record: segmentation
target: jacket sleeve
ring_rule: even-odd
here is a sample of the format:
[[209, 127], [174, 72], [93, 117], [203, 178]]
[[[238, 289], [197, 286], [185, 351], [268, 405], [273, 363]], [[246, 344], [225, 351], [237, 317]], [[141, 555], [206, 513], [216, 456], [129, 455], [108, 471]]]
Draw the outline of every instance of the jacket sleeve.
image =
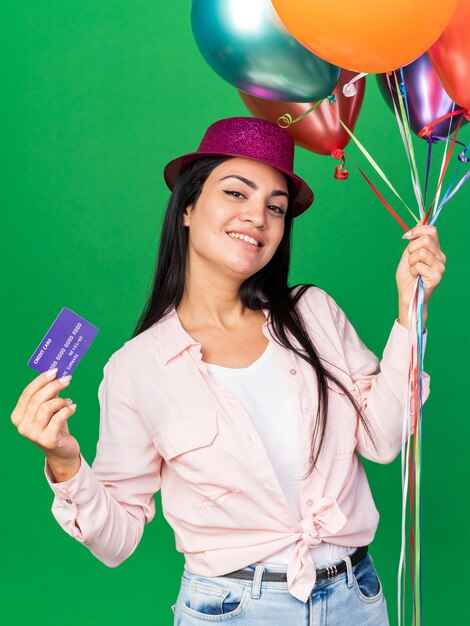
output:
[[[375, 354], [366, 347], [340, 307], [335, 302], [336, 316], [336, 324], [347, 368], [354, 383], [357, 398], [363, 410], [372, 431], [375, 447], [359, 419], [356, 435], [358, 452], [366, 458], [379, 463], [391, 463], [401, 451], [403, 423], [406, 406], [409, 367], [411, 355], [409, 335], [409, 331], [395, 319], [380, 361]], [[423, 370], [422, 389], [423, 405], [430, 393], [430, 376]], [[426, 347], [428, 332], [426, 328], [423, 335], [423, 357]], [[410, 406], [411, 416], [409, 428], [412, 433], [414, 416]]]
[[130, 397], [113, 355], [104, 367], [104, 375], [98, 390], [100, 409], [100, 428], [96, 456], [91, 468], [82, 456], [80, 470], [71, 480], [55, 484], [49, 468], [45, 463], [45, 475], [55, 495], [52, 507], [52, 514], [67, 533], [88, 547], [97, 558], [109, 567], [115, 567], [132, 554], [142, 537], [144, 525], [152, 520], [155, 514], [154, 494], [160, 489], [161, 483], [160, 471], [161, 459], [145, 426], [132, 404]]

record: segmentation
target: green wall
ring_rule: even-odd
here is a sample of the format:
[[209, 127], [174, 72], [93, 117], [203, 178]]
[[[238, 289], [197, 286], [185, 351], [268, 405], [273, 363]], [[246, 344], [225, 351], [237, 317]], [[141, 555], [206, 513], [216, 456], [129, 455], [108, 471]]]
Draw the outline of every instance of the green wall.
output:
[[[62, 306], [68, 306], [99, 327], [100, 332], [66, 392], [79, 405], [69, 424], [91, 463], [98, 435], [99, 413], [97, 390], [107, 358], [129, 338], [144, 304], [151, 281], [163, 210], [169, 195], [161, 174], [166, 161], [196, 147], [204, 128], [216, 118], [247, 114], [235, 89], [218, 78], [201, 58], [191, 36], [188, 1], [18, 0], [3, 5], [2, 57], [7, 61], [3, 71], [3, 189], [1, 265], [2, 321], [0, 472], [2, 478], [0, 572], [0, 620], [5, 626], [50, 623], [53, 619], [72, 625], [172, 624], [171, 604], [175, 601], [183, 563], [157, 497], [158, 513], [134, 555], [117, 569], [109, 569], [63, 532], [51, 515], [52, 494], [43, 475], [43, 455], [32, 443], [18, 435], [9, 418], [20, 392], [36, 374], [25, 364]], [[468, 539], [467, 440], [469, 429], [462, 391], [467, 385], [466, 356], [470, 347], [465, 325], [470, 302], [467, 288], [470, 185], [448, 205], [437, 222], [442, 246], [448, 258], [448, 269], [429, 306], [428, 339], [425, 368], [431, 375], [431, 395], [424, 412], [423, 529], [424, 623], [428, 626], [463, 623], [466, 603], [461, 592], [443, 593], [444, 575], [467, 579]], [[349, 161], [351, 176], [347, 182], [333, 180], [334, 160], [298, 149], [296, 168], [316, 189], [316, 204], [296, 221], [291, 282], [313, 282], [328, 291], [344, 309], [365, 343], [380, 356], [397, 313], [395, 270], [406, 243], [401, 238], [402, 230], [367, 188]], [[396, 623], [396, 577], [400, 540], [400, 465], [398, 459], [389, 466], [366, 464], [381, 519], [372, 552], [384, 585], [392, 623]], [[378, 94], [374, 78], [370, 76], [357, 133], [411, 203], [409, 176], [395, 121]], [[424, 171], [426, 145], [416, 140], [419, 164]], [[356, 148], [349, 146], [354, 159], [361, 160]], [[468, 141], [467, 128], [460, 135]]]

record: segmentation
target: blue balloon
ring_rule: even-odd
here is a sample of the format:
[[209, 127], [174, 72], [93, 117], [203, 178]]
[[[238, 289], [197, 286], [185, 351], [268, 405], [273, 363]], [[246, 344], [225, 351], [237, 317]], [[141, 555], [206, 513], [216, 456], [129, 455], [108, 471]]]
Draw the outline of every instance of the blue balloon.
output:
[[339, 80], [340, 68], [318, 57], [301, 45], [288, 31], [282, 23], [269, 0], [192, 0], [191, 19], [193, 34], [197, 45], [204, 59], [219, 76], [238, 89], [259, 98], [290, 102], [312, 102], [330, 95]]

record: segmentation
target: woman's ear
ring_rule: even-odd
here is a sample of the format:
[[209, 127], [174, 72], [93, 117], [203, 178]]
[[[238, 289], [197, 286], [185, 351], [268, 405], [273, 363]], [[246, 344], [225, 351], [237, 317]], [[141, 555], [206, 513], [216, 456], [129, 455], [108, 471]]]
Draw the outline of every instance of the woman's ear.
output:
[[183, 225], [187, 228], [190, 224], [190, 220], [193, 209], [193, 205], [192, 204], [187, 206], [184, 210], [183, 217]]

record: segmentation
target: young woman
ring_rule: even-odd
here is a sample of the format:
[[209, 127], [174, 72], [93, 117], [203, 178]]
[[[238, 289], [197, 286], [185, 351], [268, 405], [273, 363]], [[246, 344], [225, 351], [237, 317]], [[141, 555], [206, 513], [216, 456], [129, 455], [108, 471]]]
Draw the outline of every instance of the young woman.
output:
[[[35, 442], [46, 454], [45, 472], [55, 496], [52, 512], [62, 527], [107, 565], [116, 567], [135, 550], [145, 526], [155, 515], [154, 495], [160, 488], [164, 515], [175, 531], [177, 549], [185, 554], [185, 566], [174, 611], [174, 624], [184, 626], [233, 620], [244, 625], [352, 624], [380, 626], [388, 624], [386, 605], [380, 582], [367, 550], [378, 525], [378, 516], [358, 453], [380, 463], [390, 463], [400, 451], [409, 355], [407, 313], [416, 277], [422, 275], [426, 304], [442, 276], [446, 265], [435, 227], [419, 225], [412, 229], [396, 274], [399, 310], [380, 361], [362, 342], [342, 310], [324, 290], [313, 285], [288, 287], [292, 219], [308, 208], [314, 198], [309, 186], [292, 171], [294, 147], [290, 135], [274, 124], [253, 118], [229, 118], [214, 123], [206, 132], [198, 150], [168, 163], [164, 174], [172, 193], [164, 221], [153, 290], [133, 337], [109, 358], [99, 390], [101, 413], [100, 436], [92, 469], [86, 462], [66, 423], [76, 406], [59, 395], [71, 379], [54, 379], [56, 371], [42, 373], [25, 388], [11, 416], [20, 433]], [[429, 376], [424, 374], [424, 399], [429, 395]]]

